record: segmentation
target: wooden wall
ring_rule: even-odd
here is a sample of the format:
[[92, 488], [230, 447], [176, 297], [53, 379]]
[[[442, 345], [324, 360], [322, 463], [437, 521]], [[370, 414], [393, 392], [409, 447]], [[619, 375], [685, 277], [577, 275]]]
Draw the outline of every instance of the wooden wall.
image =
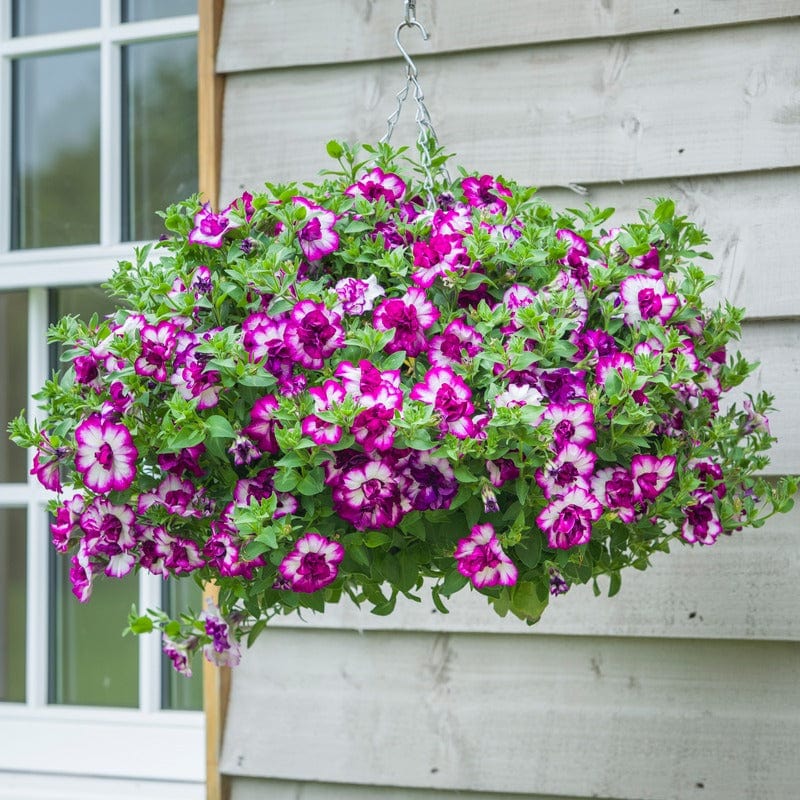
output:
[[[409, 602], [387, 620], [342, 607], [305, 623], [289, 620], [266, 632], [234, 673], [221, 762], [234, 799], [531, 800], [682, 798], [782, 800], [798, 796], [800, 729], [800, 511], [758, 530], [726, 538], [711, 549], [681, 549], [642, 574], [625, 575], [619, 596], [595, 600], [583, 586], [556, 600], [536, 628], [493, 617], [480, 596], [466, 594], [447, 617]], [[780, 441], [770, 472], [800, 472], [800, 19], [800, 0], [453, 0], [418, 0], [417, 13], [433, 35], [425, 45], [414, 31], [405, 31], [440, 138], [467, 168], [512, 176], [541, 187], [547, 197], [564, 206], [582, 202], [566, 186], [585, 185], [590, 203], [616, 206], [623, 221], [648, 197], [669, 195], [710, 233], [721, 295], [749, 308], [742, 349], [762, 363], [748, 388], [774, 390], [781, 411], [772, 421]], [[226, 0], [217, 65], [226, 80], [220, 186], [222, 202], [265, 181], [311, 178], [326, 165], [325, 142], [332, 137], [367, 142], [379, 138], [405, 76], [391, 41], [404, 4], [396, 0]], [[408, 143], [414, 138], [412, 110], [407, 108], [394, 140]]]

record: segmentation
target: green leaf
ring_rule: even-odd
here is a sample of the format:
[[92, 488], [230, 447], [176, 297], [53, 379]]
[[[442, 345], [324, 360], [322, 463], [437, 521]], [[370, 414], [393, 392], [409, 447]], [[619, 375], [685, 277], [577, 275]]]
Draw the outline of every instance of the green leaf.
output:
[[324, 488], [323, 474], [321, 468], [315, 468], [303, 476], [297, 484], [297, 490], [302, 494], [306, 496], [311, 496], [316, 495], [322, 492]]
[[369, 531], [364, 538], [365, 545], [370, 548], [376, 548], [391, 543], [392, 537], [380, 531]]
[[528, 582], [518, 582], [510, 591], [510, 611], [516, 616], [530, 624], [537, 622], [541, 616], [549, 601], [549, 592], [542, 601], [539, 597], [535, 584]]
[[610, 574], [610, 583], [608, 592], [608, 596], [612, 597], [618, 593], [621, 587], [621, 575], [619, 571], [615, 571]]
[[144, 634], [152, 632], [153, 628], [153, 622], [148, 616], [140, 616], [130, 622], [130, 630], [135, 634]]
[[344, 150], [339, 142], [335, 140], [330, 140], [326, 146], [326, 150], [329, 156], [337, 160], [341, 158], [344, 154]]
[[540, 563], [542, 552], [542, 537], [536, 530], [523, 539], [514, 549], [516, 554], [525, 566], [532, 569], [536, 567]]
[[213, 415], [205, 420], [206, 429], [211, 438], [218, 438], [231, 439], [235, 438], [235, 433], [230, 423], [226, 417], [219, 415]]
[[455, 593], [465, 587], [469, 580], [454, 568], [446, 575], [444, 582], [440, 588], [440, 594], [446, 597], [450, 597]]

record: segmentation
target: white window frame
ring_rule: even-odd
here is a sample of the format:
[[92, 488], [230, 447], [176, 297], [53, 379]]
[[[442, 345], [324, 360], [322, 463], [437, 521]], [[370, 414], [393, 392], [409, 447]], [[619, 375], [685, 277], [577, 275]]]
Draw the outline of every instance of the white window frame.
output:
[[[100, 0], [100, 27], [11, 39], [11, 0], [0, 0], [0, 177], [0, 291], [27, 289], [28, 301], [28, 397], [48, 379], [48, 289], [106, 281], [119, 258], [130, 258], [136, 243], [121, 243], [122, 160], [121, 147], [121, 57], [123, 45], [198, 33], [198, 15], [122, 24], [119, 17], [120, 0]], [[0, 704], [0, 797], [48, 797], [56, 785], [60, 797], [66, 780], [77, 797], [108, 797], [111, 785], [115, 796], [126, 797], [134, 779], [148, 787], [137, 794], [151, 798], [203, 798], [206, 766], [203, 713], [161, 710], [160, 641], [156, 635], [139, 638], [139, 709], [94, 708], [48, 704], [49, 627], [47, 575], [51, 549], [46, 504], [50, 496], [30, 474], [25, 483], [0, 483], [0, 507], [27, 509], [26, 702]], [[100, 242], [92, 245], [11, 251], [11, 113], [11, 66], [14, 58], [89, 48], [100, 49]], [[160, 606], [162, 580], [143, 571], [139, 577], [139, 602], [144, 607]]]

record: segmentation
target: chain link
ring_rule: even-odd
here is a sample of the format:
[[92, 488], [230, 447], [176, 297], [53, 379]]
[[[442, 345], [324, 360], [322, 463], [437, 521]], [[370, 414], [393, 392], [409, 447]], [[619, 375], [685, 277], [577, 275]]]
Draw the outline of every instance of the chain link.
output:
[[[387, 120], [387, 131], [380, 141], [385, 144], [390, 142], [404, 104], [412, 90], [416, 108], [415, 120], [418, 128], [417, 145], [424, 177], [423, 184], [430, 207], [435, 207], [435, 197], [434, 190], [435, 182], [432, 167], [432, 153], [438, 145], [438, 139], [427, 108], [423, 91], [418, 79], [418, 70], [414, 62], [402, 44], [400, 34], [405, 27], [417, 28], [421, 33], [424, 40], [428, 40], [429, 36], [425, 28], [416, 18], [416, 0], [405, 0], [405, 19], [398, 26], [395, 33], [395, 42], [406, 63], [406, 83], [397, 96], [397, 107]], [[441, 171], [450, 180], [443, 167]]]

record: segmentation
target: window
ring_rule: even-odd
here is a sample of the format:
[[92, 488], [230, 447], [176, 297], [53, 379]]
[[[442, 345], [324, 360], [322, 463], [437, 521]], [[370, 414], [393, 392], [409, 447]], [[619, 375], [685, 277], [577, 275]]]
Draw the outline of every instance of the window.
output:
[[[130, 257], [135, 242], [158, 237], [162, 226], [154, 211], [197, 190], [196, 0], [0, 0], [0, 372], [2, 425], [31, 403], [26, 398], [44, 383], [54, 361], [45, 339], [48, 322], [65, 313], [107, 313], [109, 303], [97, 285], [108, 277], [117, 259]], [[100, 584], [88, 605], [79, 607], [69, 591], [68, 562], [51, 548], [46, 494], [31, 476], [25, 454], [0, 437], [0, 742], [0, 772], [14, 773], [16, 783], [0, 774], [0, 799], [20, 790], [22, 773], [85, 776], [104, 776], [101, 797], [118, 778], [149, 780], [145, 797], [202, 797], [204, 748], [199, 681], [176, 682], [170, 674], [157, 637], [119, 638], [130, 604], [165, 607], [174, 599], [157, 576], [130, 576], [118, 585]], [[86, 778], [76, 776], [82, 796], [93, 796]], [[179, 781], [166, 789], [158, 781]]]

